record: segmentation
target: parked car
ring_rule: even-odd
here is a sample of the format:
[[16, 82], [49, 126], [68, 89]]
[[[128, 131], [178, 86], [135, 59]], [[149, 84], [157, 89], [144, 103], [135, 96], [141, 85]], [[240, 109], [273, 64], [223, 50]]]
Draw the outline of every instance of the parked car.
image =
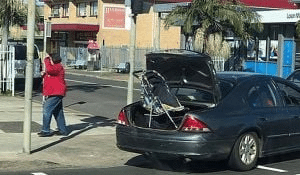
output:
[[118, 116], [116, 130], [117, 146], [122, 150], [148, 155], [154, 155], [160, 158], [172, 157], [187, 158], [194, 160], [228, 160], [229, 167], [238, 170], [250, 170], [256, 167], [258, 158], [298, 150], [300, 146], [300, 88], [289, 81], [278, 77], [253, 73], [239, 72], [214, 72], [210, 57], [203, 54], [184, 51], [180, 52], [160, 52], [146, 54], [147, 70], [139, 72], [142, 85], [143, 99], [123, 107]]
[[[9, 47], [14, 47], [15, 61], [15, 79], [16, 85], [20, 87], [24, 87], [25, 83], [26, 62], [27, 58], [27, 46], [24, 44], [14, 44], [16, 45], [12, 45]], [[35, 44], [34, 46], [34, 52], [33, 71], [33, 84], [35, 89], [39, 88], [40, 85], [42, 80], [41, 73], [42, 68], [41, 64], [41, 60], [39, 54], [39, 50], [37, 46]]]
[[300, 69], [298, 69], [293, 72], [292, 73], [292, 74], [287, 77], [287, 80], [291, 81], [299, 86], [300, 86]]

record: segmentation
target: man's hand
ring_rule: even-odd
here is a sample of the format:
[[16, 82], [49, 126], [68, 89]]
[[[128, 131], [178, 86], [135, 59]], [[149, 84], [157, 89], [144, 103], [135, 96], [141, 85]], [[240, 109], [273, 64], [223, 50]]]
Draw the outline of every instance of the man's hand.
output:
[[52, 65], [54, 65], [54, 63], [52, 59], [50, 59], [51, 66]]

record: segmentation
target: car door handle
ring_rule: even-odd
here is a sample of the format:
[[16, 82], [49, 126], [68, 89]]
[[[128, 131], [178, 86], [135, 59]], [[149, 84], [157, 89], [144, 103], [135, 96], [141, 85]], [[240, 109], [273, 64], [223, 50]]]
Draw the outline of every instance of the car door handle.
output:
[[294, 119], [299, 119], [300, 117], [300, 116], [293, 116]]
[[266, 118], [259, 118], [260, 121], [264, 121], [262, 122], [269, 120]]

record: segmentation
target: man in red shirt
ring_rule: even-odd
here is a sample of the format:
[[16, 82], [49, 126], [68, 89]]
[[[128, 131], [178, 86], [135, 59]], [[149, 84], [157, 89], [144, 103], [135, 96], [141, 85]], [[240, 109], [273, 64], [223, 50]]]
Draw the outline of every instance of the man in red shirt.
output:
[[[37, 134], [41, 137], [48, 137], [54, 134], [67, 136], [69, 132], [68, 131], [65, 123], [65, 119], [64, 115], [62, 102], [63, 98], [66, 94], [65, 71], [63, 66], [61, 63], [61, 58], [57, 53], [52, 55], [48, 55], [44, 60], [43, 83], [43, 94], [44, 98], [43, 105], [43, 123], [42, 130]], [[50, 130], [50, 126], [52, 115], [53, 115], [57, 123], [58, 131], [52, 132]]]

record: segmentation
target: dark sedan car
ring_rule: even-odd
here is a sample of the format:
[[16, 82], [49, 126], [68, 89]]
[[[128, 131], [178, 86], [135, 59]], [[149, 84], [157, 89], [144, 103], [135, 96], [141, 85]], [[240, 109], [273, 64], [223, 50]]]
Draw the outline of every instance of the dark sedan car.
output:
[[293, 72], [292, 73], [292, 74], [287, 77], [287, 80], [291, 81], [297, 85], [300, 86], [300, 69], [298, 69]]
[[210, 59], [207, 55], [191, 53], [169, 53], [162, 52], [146, 54], [147, 64], [147, 71], [142, 72], [141, 78], [143, 94], [142, 100], [124, 107], [118, 117], [118, 124], [116, 129], [117, 145], [122, 150], [144, 154], [151, 154], [180, 157], [201, 160], [227, 160], [230, 167], [237, 170], [249, 170], [255, 167], [259, 157], [269, 156], [275, 154], [296, 150], [300, 148], [300, 90], [298, 86], [282, 78], [245, 72], [214, 72]]

